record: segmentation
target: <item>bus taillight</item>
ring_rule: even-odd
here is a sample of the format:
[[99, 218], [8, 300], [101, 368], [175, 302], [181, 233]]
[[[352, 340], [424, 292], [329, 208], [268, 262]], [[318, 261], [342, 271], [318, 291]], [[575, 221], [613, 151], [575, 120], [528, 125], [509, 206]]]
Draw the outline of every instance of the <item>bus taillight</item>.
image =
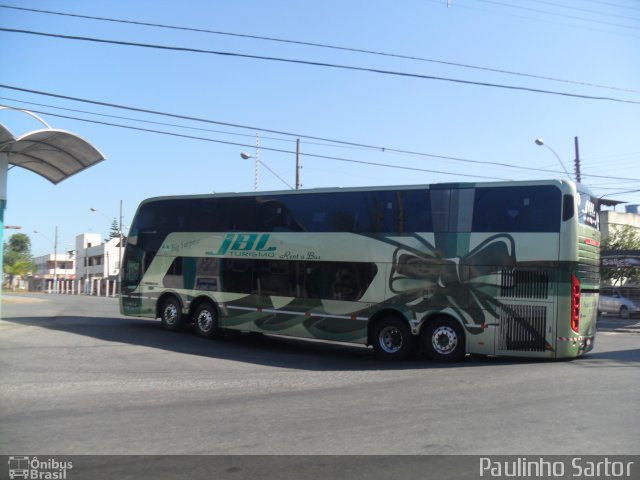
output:
[[571, 327], [573, 331], [577, 333], [579, 332], [580, 312], [580, 282], [576, 275], [572, 275], [571, 282]]

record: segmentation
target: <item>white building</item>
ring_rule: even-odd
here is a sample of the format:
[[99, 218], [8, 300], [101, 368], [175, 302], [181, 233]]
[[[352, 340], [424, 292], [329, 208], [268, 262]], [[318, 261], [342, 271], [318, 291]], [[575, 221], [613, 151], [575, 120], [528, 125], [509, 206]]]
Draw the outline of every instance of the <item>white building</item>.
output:
[[58, 283], [75, 279], [75, 256], [73, 251], [62, 253], [41, 255], [33, 258], [36, 268], [33, 277], [34, 283], [33, 288], [38, 291], [51, 290], [54, 288], [53, 282], [56, 278]]
[[119, 238], [113, 238], [105, 243], [102, 242], [102, 236], [98, 233], [85, 233], [76, 236], [76, 256], [77, 260], [76, 269], [76, 278], [81, 281], [96, 279], [104, 279], [115, 280], [118, 278], [120, 267], [120, 259], [122, 252]]
[[600, 230], [604, 239], [616, 230], [626, 225], [630, 225], [635, 228], [640, 230], [640, 214], [638, 214], [638, 205], [627, 205], [625, 208], [625, 212], [620, 212], [613, 210], [602, 210], [600, 213]]
[[[115, 295], [117, 291], [118, 279], [120, 267], [120, 257], [123, 251], [120, 247], [120, 238], [114, 238], [103, 243], [101, 233], [85, 233], [76, 236], [76, 249], [65, 253], [43, 255], [35, 258], [36, 271], [30, 282], [29, 290], [65, 293], [82, 293], [102, 295]], [[54, 286], [54, 277], [58, 280]]]

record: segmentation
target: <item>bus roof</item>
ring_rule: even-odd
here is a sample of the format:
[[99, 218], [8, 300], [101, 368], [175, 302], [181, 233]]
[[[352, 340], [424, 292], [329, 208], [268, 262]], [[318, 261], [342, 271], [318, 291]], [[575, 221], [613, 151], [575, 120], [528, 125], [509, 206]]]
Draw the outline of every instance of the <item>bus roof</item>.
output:
[[278, 195], [300, 195], [320, 193], [376, 191], [403, 190], [435, 189], [460, 189], [480, 187], [493, 187], [547, 185], [555, 185], [567, 193], [579, 190], [586, 193], [588, 189], [581, 184], [579, 188], [572, 180], [551, 179], [543, 180], [504, 181], [488, 182], [466, 182], [446, 183], [399, 185], [352, 187], [329, 187], [295, 190], [280, 190], [245, 192], [227, 192], [204, 194], [180, 195], [172, 195], [153, 197], [143, 200], [140, 204], [175, 199], [192, 199], [203, 198], [244, 197]]

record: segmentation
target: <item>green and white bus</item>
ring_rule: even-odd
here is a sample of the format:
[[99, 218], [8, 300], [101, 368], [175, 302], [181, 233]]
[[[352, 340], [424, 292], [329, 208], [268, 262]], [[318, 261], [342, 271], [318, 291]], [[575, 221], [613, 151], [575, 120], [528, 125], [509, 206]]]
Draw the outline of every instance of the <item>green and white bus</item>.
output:
[[543, 358], [567, 358], [580, 356], [594, 347], [599, 283], [599, 208], [593, 196], [569, 180], [484, 183], [465, 183], [160, 197], [142, 201], [130, 228], [122, 266], [121, 312], [125, 315], [159, 318], [166, 329], [176, 330], [191, 322], [200, 336], [213, 337], [229, 330], [358, 343], [372, 346], [376, 356], [385, 359], [405, 359], [418, 350], [437, 361], [458, 361], [468, 353]]

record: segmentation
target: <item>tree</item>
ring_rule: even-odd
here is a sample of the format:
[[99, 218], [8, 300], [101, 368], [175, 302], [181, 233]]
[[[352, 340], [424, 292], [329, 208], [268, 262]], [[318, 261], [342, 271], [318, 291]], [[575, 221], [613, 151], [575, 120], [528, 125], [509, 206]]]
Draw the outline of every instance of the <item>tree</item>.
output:
[[31, 241], [27, 234], [13, 234], [3, 246], [3, 270], [9, 277], [9, 285], [13, 287], [14, 277], [24, 277], [35, 270], [35, 265], [32, 260], [31, 249]]
[[31, 241], [28, 235], [22, 233], [18, 233], [11, 236], [8, 241], [8, 250], [19, 253], [27, 256], [31, 256]]
[[[630, 225], [624, 225], [612, 231], [610, 235], [602, 242], [601, 254], [604, 258], [608, 255], [623, 255], [632, 251], [640, 251], [640, 234], [638, 229]], [[640, 268], [617, 262], [604, 262], [603, 267], [601, 269], [601, 276], [602, 280], [611, 281], [613, 285], [620, 285], [625, 282], [636, 283], [640, 283]]]
[[7, 275], [9, 275], [9, 286], [13, 289], [14, 282], [14, 278], [19, 277], [24, 277], [30, 274], [35, 270], [35, 266], [33, 262], [27, 258], [23, 258], [17, 257], [12, 263], [4, 266], [4, 270]]
[[109, 237], [109, 239], [118, 238], [120, 237], [120, 231], [118, 223], [116, 219], [115, 217], [112, 222]]

